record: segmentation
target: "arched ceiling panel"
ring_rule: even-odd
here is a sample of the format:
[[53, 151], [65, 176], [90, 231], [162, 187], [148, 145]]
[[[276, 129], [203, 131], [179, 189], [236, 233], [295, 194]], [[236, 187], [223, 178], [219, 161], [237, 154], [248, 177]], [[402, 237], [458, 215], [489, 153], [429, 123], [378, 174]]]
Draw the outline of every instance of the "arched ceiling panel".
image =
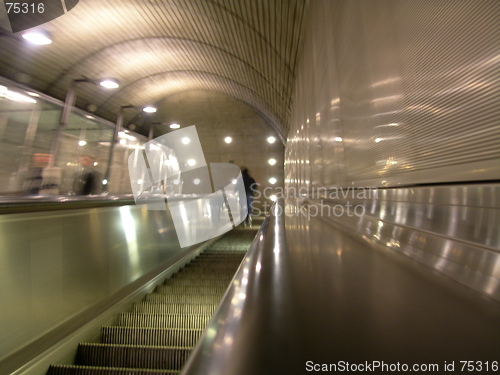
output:
[[[273, 128], [280, 136], [284, 140], [286, 134], [282, 131], [280, 119], [274, 114], [271, 106], [254, 92], [235, 81], [228, 79], [228, 78], [204, 72], [184, 71], [173, 71], [146, 77], [136, 82], [132, 83], [108, 99], [106, 103], [97, 110], [97, 114], [105, 117], [110, 114], [118, 112], [123, 103], [134, 105], [139, 107], [148, 103], [156, 103], [165, 97], [176, 93], [193, 90], [201, 90], [218, 92], [240, 100], [255, 108], [270, 124]], [[124, 111], [125, 124], [137, 115], [138, 110]], [[130, 100], [130, 102], [125, 102], [125, 100]]]
[[[190, 87], [194, 89], [214, 89], [248, 102], [268, 117], [282, 134], [286, 131], [294, 80], [294, 74], [307, 0], [80, 0], [79, 4], [67, 14], [42, 26], [53, 35], [53, 43], [48, 46], [31, 47], [17, 35], [13, 37], [0, 37], [3, 52], [0, 58], [0, 74], [15, 80], [19, 73], [28, 73], [31, 77], [30, 86], [62, 100], [72, 81], [84, 77], [97, 80], [105, 76], [117, 78], [122, 84], [119, 93], [104, 92], [92, 85], [79, 84], [77, 105], [96, 104], [104, 116], [113, 121], [120, 106], [133, 102], [139, 104], [161, 99], [158, 93], [167, 95]], [[151, 77], [172, 77], [182, 71], [182, 79], [180, 84], [153, 83]]]

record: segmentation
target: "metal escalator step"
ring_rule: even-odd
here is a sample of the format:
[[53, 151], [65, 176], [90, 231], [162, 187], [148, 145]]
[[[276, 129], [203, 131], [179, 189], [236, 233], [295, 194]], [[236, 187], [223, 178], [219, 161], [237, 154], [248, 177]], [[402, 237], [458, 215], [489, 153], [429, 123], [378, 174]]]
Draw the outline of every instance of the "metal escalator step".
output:
[[[217, 249], [216, 244], [213, 244], [211, 248], [204, 251], [201, 255], [245, 255], [247, 251], [237, 250], [230, 250], [226, 249], [222, 250]], [[250, 242], [249, 240], [248, 245], [250, 245], [251, 241]]]
[[231, 279], [224, 280], [212, 279], [214, 280], [208, 279], [209, 280], [197, 279], [192, 279], [186, 278], [182, 279], [178, 278], [170, 278], [166, 279], [163, 285], [168, 286], [172, 285], [173, 286], [199, 286], [222, 287], [228, 287], [230, 283]]
[[155, 328], [133, 327], [120, 327], [110, 326], [108, 327], [103, 327], [101, 333], [101, 342], [107, 344], [135, 345], [158, 346], [181, 347], [194, 347], [203, 331], [202, 329], [165, 329]]
[[196, 286], [170, 285], [161, 285], [156, 288], [155, 293], [164, 294], [175, 294], [198, 295], [222, 295], [226, 290], [228, 285], [224, 286], [208, 286], [204, 285]]
[[228, 262], [230, 263], [235, 262], [239, 262], [244, 258], [241, 254], [227, 255], [205, 254], [201, 254], [192, 260], [192, 262]]
[[155, 370], [141, 369], [119, 368], [106, 367], [88, 366], [66, 365], [51, 365], [46, 375], [173, 375], [180, 374], [180, 371], [174, 370], [169, 371], [167, 370]]
[[215, 295], [193, 295], [171, 294], [166, 294], [152, 293], [147, 295], [144, 301], [147, 302], [152, 302], [175, 303], [196, 303], [200, 304], [209, 303], [209, 304], [218, 303], [221, 301], [223, 294]]
[[199, 259], [197, 258], [192, 261], [188, 264], [191, 266], [196, 264], [197, 265], [210, 265], [217, 264], [215, 265], [221, 264], [225, 264], [229, 266], [237, 267], [241, 264], [241, 260], [240, 258], [236, 259], [230, 259], [232, 260], [216, 258], [214, 259], [207, 258], [203, 258]]
[[235, 270], [237, 269], [240, 263], [228, 264], [230, 263], [217, 263], [212, 262], [208, 263], [191, 263], [185, 266], [184, 269], [202, 268], [203, 269], [224, 270], [226, 269]]
[[218, 305], [217, 303], [209, 304], [183, 303], [169, 303], [147, 302], [138, 302], [133, 305], [131, 309], [132, 314], [133, 313], [160, 314], [213, 314]]
[[212, 268], [192, 267], [186, 267], [179, 271], [179, 276], [186, 273], [193, 274], [200, 273], [208, 276], [208, 275], [212, 274], [213, 276], [218, 275], [229, 277], [230, 275], [232, 278], [238, 269], [236, 267], [233, 269], [220, 269], [220, 270]]
[[198, 329], [204, 329], [212, 315], [208, 314], [185, 315], [181, 314], [151, 314], [129, 313], [123, 313], [119, 315], [117, 326], [128, 327], [137, 327], [160, 328], [164, 329], [169, 328]]
[[235, 273], [228, 272], [220, 273], [212, 273], [214, 274], [203, 272], [197, 272], [189, 273], [181, 271], [173, 275], [171, 279], [194, 279], [217, 280], [224, 280], [231, 281]]
[[120, 367], [124, 368], [153, 369], [180, 370], [191, 352], [191, 348], [173, 347], [145, 346], [122, 345], [87, 343], [81, 343], [78, 348], [76, 359], [76, 364], [80, 365], [106, 367]]

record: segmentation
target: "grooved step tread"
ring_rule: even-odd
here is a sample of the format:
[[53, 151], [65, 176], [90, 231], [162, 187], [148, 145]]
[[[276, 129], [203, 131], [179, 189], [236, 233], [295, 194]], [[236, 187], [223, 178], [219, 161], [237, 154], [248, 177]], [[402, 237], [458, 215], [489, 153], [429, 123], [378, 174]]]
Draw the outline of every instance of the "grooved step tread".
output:
[[93, 366], [65, 365], [51, 365], [46, 375], [173, 375], [180, 374], [180, 371], [172, 370], [154, 370], [144, 369], [122, 368], [103, 367]]
[[155, 302], [178, 303], [219, 303], [221, 299], [223, 294], [217, 295], [187, 295], [179, 294], [181, 295], [171, 294], [164, 294], [152, 293], [147, 295], [145, 301], [148, 302]]
[[155, 293], [162, 294], [180, 294], [193, 295], [191, 294], [200, 295], [219, 295], [223, 294], [226, 290], [228, 285], [224, 286], [215, 286], [203, 285], [195, 286], [173, 285], [162, 285], [155, 288]]
[[218, 305], [217, 303], [209, 304], [183, 303], [184, 304], [176, 303], [145, 302], [138, 302], [133, 305], [131, 309], [131, 313], [158, 314], [213, 314]]
[[230, 279], [226, 280], [210, 279], [206, 280], [202, 279], [191, 279], [187, 278], [183, 279], [175, 278], [170, 278], [165, 281], [163, 285], [168, 286], [172, 285], [173, 286], [206, 286], [223, 287], [227, 288], [231, 280]]
[[181, 270], [172, 277], [172, 279], [187, 279], [185, 278], [194, 279], [219, 280], [227, 280], [229, 284], [233, 277], [235, 272], [226, 272], [222, 273], [222, 272], [215, 273], [197, 272], [193, 272], [189, 273]]
[[194, 315], [174, 314], [149, 314], [127, 313], [121, 313], [118, 318], [118, 322], [117, 326], [128, 327], [168, 328], [176, 328], [199, 329], [203, 329], [211, 318], [212, 314], [198, 314]]
[[145, 369], [180, 370], [191, 352], [191, 348], [177, 347], [146, 346], [85, 343], [81, 343], [78, 348], [76, 359], [76, 364], [81, 365], [105, 367], [116, 367]]
[[167, 329], [140, 327], [123, 327], [110, 326], [102, 328], [101, 335], [101, 342], [105, 344], [135, 345], [150, 346], [185, 347], [193, 347], [195, 346], [203, 331], [202, 329]]

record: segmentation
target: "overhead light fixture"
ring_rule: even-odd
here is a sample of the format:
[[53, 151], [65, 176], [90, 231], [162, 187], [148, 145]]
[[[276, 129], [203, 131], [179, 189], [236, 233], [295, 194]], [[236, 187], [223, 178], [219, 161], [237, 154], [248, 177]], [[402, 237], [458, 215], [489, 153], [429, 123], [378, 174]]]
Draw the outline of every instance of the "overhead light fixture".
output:
[[232, 138], [228, 136], [229, 137], [225, 137], [224, 139], [225, 143], [229, 144], [230, 143], [232, 142]]
[[181, 127], [180, 124], [174, 123], [172, 124], [171, 124], [168, 126], [172, 129], [179, 129]]
[[36, 103], [36, 100], [31, 97], [22, 94], [14, 91], [9, 90], [6, 86], [4, 86], [0, 85], [0, 97], [5, 97], [6, 99], [18, 102], [32, 103]]
[[147, 113], [154, 113], [158, 110], [154, 107], [150, 106], [147, 106], [143, 108], [143, 111]]
[[107, 78], [109, 79], [105, 79], [100, 82], [100, 85], [108, 89], [115, 89], [119, 87], [119, 84], [117, 80], [115, 79]]
[[78, 142], [79, 146], [84, 146], [88, 143], [84, 140], [81, 140]]
[[267, 138], [267, 142], [271, 144], [273, 144], [276, 140], [276, 138], [272, 136], [271, 136]]
[[273, 177], [272, 176], [269, 180], [269, 183], [274, 185], [277, 181], [277, 179]]
[[52, 43], [52, 41], [48, 33], [44, 31], [38, 30], [36, 31], [31, 31], [23, 34], [22, 37], [29, 42], [33, 44], [40, 45], [47, 45]]
[[275, 160], [277, 159], [272, 158], [268, 160], [268, 163], [271, 165], [275, 165], [277, 161]]

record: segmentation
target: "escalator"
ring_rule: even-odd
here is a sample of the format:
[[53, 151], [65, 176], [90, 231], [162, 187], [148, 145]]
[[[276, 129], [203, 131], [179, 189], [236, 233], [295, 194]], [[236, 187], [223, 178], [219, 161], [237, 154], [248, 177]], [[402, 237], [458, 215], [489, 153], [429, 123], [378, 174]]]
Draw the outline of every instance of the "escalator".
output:
[[114, 375], [179, 374], [183, 366], [217, 307], [231, 280], [239, 266], [257, 231], [255, 227], [234, 229], [209, 247], [185, 267], [168, 279], [152, 293], [146, 296], [144, 300], [133, 305], [128, 312], [120, 313], [114, 326], [102, 327], [100, 343], [80, 343], [78, 349], [74, 365], [52, 365], [46, 375]]

